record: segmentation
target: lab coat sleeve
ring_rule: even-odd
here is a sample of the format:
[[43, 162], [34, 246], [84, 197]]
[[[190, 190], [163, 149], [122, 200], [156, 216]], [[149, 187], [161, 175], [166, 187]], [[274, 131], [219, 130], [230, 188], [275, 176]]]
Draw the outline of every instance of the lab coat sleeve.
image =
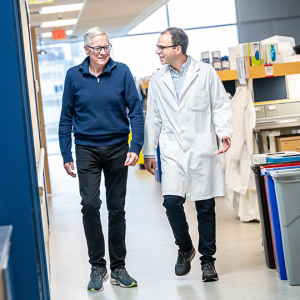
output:
[[150, 156], [154, 157], [155, 155], [159, 137], [161, 130], [162, 121], [158, 107], [157, 100], [154, 95], [153, 84], [153, 78], [152, 78], [149, 84], [148, 93], [147, 105], [147, 109], [145, 125], [145, 139], [143, 151], [144, 156], [148, 157]]
[[215, 70], [212, 67], [210, 70], [210, 96], [212, 116], [212, 120], [215, 126], [216, 132], [221, 141], [223, 136], [227, 136], [231, 138], [233, 131], [233, 127], [231, 119], [232, 117], [232, 110], [230, 101], [227, 95], [223, 85], [220, 79]]

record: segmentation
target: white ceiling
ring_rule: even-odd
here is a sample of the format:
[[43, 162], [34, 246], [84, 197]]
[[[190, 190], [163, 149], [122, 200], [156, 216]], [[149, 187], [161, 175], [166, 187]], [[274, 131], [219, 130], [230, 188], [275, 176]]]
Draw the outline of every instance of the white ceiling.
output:
[[[110, 37], [113, 37], [125, 35], [132, 29], [170, 0], [55, 0], [55, 4], [47, 4], [29, 5], [30, 15], [31, 20], [30, 25], [36, 28], [37, 38], [42, 33], [51, 31], [58, 28], [40, 28], [41, 23], [47, 21], [54, 21], [60, 19], [78, 19], [77, 24], [69, 26], [65, 26], [61, 29], [73, 30], [72, 36], [68, 36], [67, 40], [83, 40], [84, 33], [89, 29], [93, 27], [98, 26], [107, 31]], [[38, 13], [42, 6], [48, 6], [81, 3], [84, 2], [84, 5], [81, 11], [70, 12], [59, 14], [50, 14], [42, 15]], [[52, 42], [52, 38], [44, 38], [43, 40], [46, 44]]]

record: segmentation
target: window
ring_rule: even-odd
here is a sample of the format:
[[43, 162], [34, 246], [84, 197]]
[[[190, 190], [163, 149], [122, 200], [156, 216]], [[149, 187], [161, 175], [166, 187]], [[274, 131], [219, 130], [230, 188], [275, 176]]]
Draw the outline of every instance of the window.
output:
[[71, 43], [67, 43], [44, 45], [42, 47], [47, 53], [43, 55], [38, 55], [39, 63], [39, 68], [41, 83], [40, 82], [42, 96], [45, 127], [48, 154], [56, 154], [60, 153], [58, 138], [58, 128], [60, 116], [64, 80], [67, 70], [72, 67], [81, 63], [86, 56], [83, 47], [83, 42], [75, 42]]
[[216, 27], [212, 28], [189, 30], [185, 30], [189, 38], [189, 44], [187, 53], [197, 60], [200, 60], [201, 52], [209, 51], [210, 53], [213, 51], [221, 51], [221, 56], [228, 55], [228, 48], [238, 44], [237, 25], [231, 25], [233, 26]]
[[162, 31], [168, 27], [167, 20], [167, 15], [166, 6], [164, 5], [150, 16], [146, 19], [143, 21], [128, 33], [130, 35], [134, 34], [147, 33], [156, 32], [160, 32]]
[[169, 18], [171, 27], [177, 27], [185, 29], [190, 28], [205, 27], [218, 25], [231, 24], [236, 23], [235, 0], [212, 0], [208, 1], [204, 0], [171, 0], [168, 4]]
[[142, 78], [146, 76], [151, 76], [157, 69], [161, 67], [160, 61], [155, 53], [157, 41], [160, 34], [149, 34], [147, 35], [141, 35], [124, 37], [111, 39], [111, 41], [113, 48], [112, 58], [117, 61], [127, 64], [130, 69], [132, 73], [137, 79]]

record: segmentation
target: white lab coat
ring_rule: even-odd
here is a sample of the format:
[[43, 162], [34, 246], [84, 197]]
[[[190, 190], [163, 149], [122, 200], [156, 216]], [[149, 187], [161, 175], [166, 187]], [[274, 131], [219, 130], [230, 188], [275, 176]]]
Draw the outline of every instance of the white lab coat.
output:
[[222, 158], [222, 164], [225, 172], [226, 195], [225, 200], [229, 208], [233, 210], [235, 197], [235, 193], [238, 193], [239, 205], [239, 216], [242, 221], [248, 221], [256, 219], [259, 219], [259, 215], [255, 188], [254, 175], [250, 168], [252, 164], [254, 147], [253, 128], [255, 127], [256, 117], [253, 103], [251, 93], [246, 86], [244, 87], [238, 87], [234, 96], [231, 101], [233, 112], [232, 122], [233, 124], [233, 131], [231, 147]]
[[180, 98], [178, 103], [173, 82], [170, 74], [169, 65], [165, 66], [154, 74], [150, 81], [148, 93], [148, 102], [145, 129], [145, 142], [143, 150], [144, 155], [154, 156], [159, 141], [161, 155], [162, 177], [162, 195], [176, 195], [184, 197], [189, 201], [203, 200], [225, 195], [223, 174], [217, 147], [216, 132], [220, 138], [224, 136], [231, 137], [233, 128], [231, 122], [232, 112], [231, 105], [225, 90], [215, 70], [210, 65], [192, 59], [180, 94]]

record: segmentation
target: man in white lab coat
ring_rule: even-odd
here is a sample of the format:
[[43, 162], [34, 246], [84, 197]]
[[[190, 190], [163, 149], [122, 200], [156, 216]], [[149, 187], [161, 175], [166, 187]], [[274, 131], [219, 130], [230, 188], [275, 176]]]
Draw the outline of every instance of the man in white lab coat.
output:
[[[176, 28], [169, 28], [159, 36], [156, 52], [160, 59], [162, 65], [166, 65], [154, 74], [149, 84], [147, 112], [145, 130], [145, 142], [143, 150], [145, 158], [145, 167], [153, 175], [153, 167], [156, 171], [155, 154], [159, 140], [161, 154], [163, 203], [175, 238], [176, 243], [179, 247], [177, 261], [175, 267], [175, 273], [179, 276], [187, 275], [191, 267], [191, 261], [196, 254], [188, 230], [188, 226], [183, 206], [185, 201], [195, 201], [198, 222], [199, 240], [198, 250], [201, 256], [202, 281], [209, 281], [219, 280], [214, 266], [216, 247], [215, 202], [214, 197], [225, 195], [223, 173], [218, 154], [226, 152], [230, 146], [230, 138], [233, 130], [231, 121], [232, 113], [231, 105], [224, 88], [216, 72], [210, 65], [195, 60], [186, 54], [188, 43], [188, 37], [183, 30]], [[216, 138], [216, 133], [222, 141], [224, 149], [218, 152]]]

